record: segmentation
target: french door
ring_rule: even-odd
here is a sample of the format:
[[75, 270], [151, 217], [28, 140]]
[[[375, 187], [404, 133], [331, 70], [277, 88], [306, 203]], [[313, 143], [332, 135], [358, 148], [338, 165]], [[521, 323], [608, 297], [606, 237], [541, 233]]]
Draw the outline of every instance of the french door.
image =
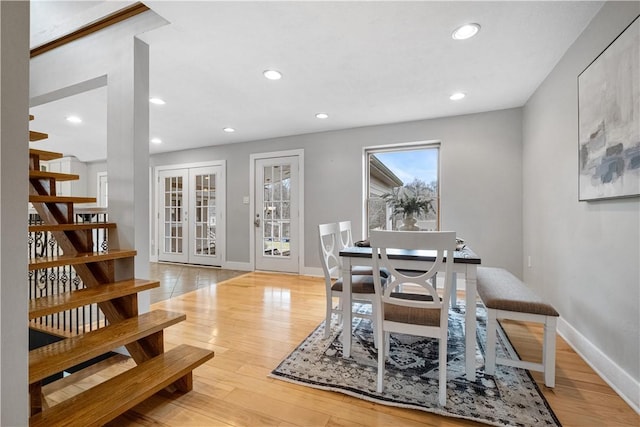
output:
[[224, 176], [223, 165], [163, 170], [159, 171], [159, 247], [158, 260], [166, 261], [217, 266], [221, 266], [223, 261], [224, 235]]
[[255, 210], [254, 214], [255, 236], [255, 269], [262, 270], [299, 273], [299, 255], [300, 247], [299, 224], [299, 168], [297, 155], [282, 157], [255, 159]]

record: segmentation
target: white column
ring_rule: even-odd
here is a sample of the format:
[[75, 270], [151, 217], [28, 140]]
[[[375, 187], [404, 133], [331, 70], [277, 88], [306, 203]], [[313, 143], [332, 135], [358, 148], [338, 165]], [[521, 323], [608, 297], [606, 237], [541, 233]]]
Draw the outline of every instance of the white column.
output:
[[[110, 248], [137, 249], [135, 263], [124, 261], [118, 263], [116, 269], [117, 279], [134, 276], [141, 278], [149, 278], [149, 184], [148, 180], [149, 156], [149, 49], [147, 44], [136, 38], [132, 38], [129, 45], [124, 46], [122, 54], [114, 64], [108, 75], [107, 140], [107, 171], [109, 183], [108, 206], [109, 220], [118, 223], [116, 236], [110, 237]], [[140, 312], [148, 311], [149, 303], [148, 293], [140, 294]]]
[[26, 322], [28, 318], [27, 307], [28, 297], [27, 236], [28, 172], [28, 121], [29, 71], [29, 2], [1, 2], [0, 3], [0, 222], [0, 416], [0, 426], [28, 425], [28, 334]]

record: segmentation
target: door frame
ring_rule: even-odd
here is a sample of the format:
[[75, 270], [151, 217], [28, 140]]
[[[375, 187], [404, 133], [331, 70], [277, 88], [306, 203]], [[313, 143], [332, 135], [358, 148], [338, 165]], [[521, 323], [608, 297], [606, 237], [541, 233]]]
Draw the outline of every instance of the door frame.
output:
[[[102, 201], [105, 195], [108, 196], [108, 189], [107, 191], [103, 191], [102, 183], [103, 179], [108, 186], [108, 174], [106, 171], [96, 172], [96, 187], [97, 185], [96, 191], [97, 207], [108, 207], [108, 198], [107, 203], [103, 204]], [[106, 192], [107, 194], [102, 194]]]
[[189, 163], [166, 165], [154, 167], [153, 180], [154, 191], [152, 193], [154, 198], [153, 202], [152, 221], [154, 225], [154, 241], [151, 242], [152, 252], [155, 256], [155, 261], [158, 261], [160, 245], [160, 230], [159, 223], [160, 213], [159, 202], [161, 199], [159, 181], [159, 171], [178, 169], [187, 169], [212, 166], [220, 166], [222, 171], [221, 173], [224, 179], [224, 184], [221, 188], [220, 194], [224, 204], [224, 209], [220, 212], [223, 220], [224, 226], [216, 229], [216, 236], [217, 240], [220, 244], [220, 267], [225, 269], [227, 264], [226, 255], [226, 233], [227, 223], [226, 219], [227, 207], [226, 189], [227, 183], [226, 164], [226, 160], [220, 160], [216, 161], [198, 162]]
[[298, 274], [302, 274], [305, 264], [305, 255], [304, 212], [304, 149], [291, 150], [250, 154], [250, 174], [249, 219], [248, 223], [250, 240], [250, 257], [249, 262], [251, 270], [255, 272], [255, 266], [256, 262], [255, 255], [256, 246], [255, 237], [254, 222], [256, 186], [255, 187], [256, 172], [255, 167], [258, 160], [286, 157], [298, 157], [298, 176], [299, 180], [298, 197], [298, 231], [299, 241]]

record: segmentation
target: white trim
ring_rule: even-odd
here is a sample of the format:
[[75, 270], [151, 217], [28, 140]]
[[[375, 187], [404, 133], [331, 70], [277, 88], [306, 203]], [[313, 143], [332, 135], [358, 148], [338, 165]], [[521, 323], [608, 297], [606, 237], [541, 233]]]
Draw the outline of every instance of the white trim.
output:
[[242, 271], [253, 271], [253, 267], [252, 267], [251, 263], [230, 261], [225, 263], [222, 267], [222, 268]]
[[633, 378], [564, 319], [560, 318], [558, 324], [558, 332], [564, 339], [607, 384], [628, 404], [636, 413], [640, 414], [640, 382]]
[[103, 197], [101, 185], [101, 178], [106, 176], [108, 180], [108, 173], [105, 171], [102, 172], [97, 172], [96, 175], [96, 185], [97, 205], [100, 207], [106, 207], [106, 205], [103, 205], [102, 202]]
[[154, 221], [154, 211], [155, 213], [154, 205], [157, 199], [154, 195], [154, 174], [153, 167], [149, 166], [149, 213], [150, 217], [149, 226], [149, 240], [150, 238], [149, 247], [149, 262], [158, 262], [158, 253], [156, 249], [157, 239], [157, 235], [154, 234], [154, 225], [157, 230], [157, 221]]
[[305, 263], [304, 250], [305, 246], [304, 219], [304, 203], [305, 199], [304, 194], [304, 149], [296, 149], [290, 150], [250, 154], [250, 188], [249, 221], [248, 225], [249, 229], [250, 257], [249, 263], [251, 267], [251, 271], [255, 270], [255, 238], [253, 217], [255, 210], [255, 164], [257, 160], [282, 157], [298, 157], [299, 177], [299, 246], [299, 258], [298, 271], [301, 272], [305, 267]]
[[214, 161], [196, 162], [177, 164], [158, 166], [154, 167], [156, 173], [156, 177], [159, 176], [157, 172], [162, 170], [185, 169], [200, 167], [217, 166], [222, 166], [226, 165], [226, 160], [212, 160]]
[[324, 273], [321, 267], [304, 267], [300, 270], [302, 270], [300, 274], [305, 276], [320, 277], [324, 278]]
[[[368, 212], [367, 200], [369, 191], [368, 184], [369, 170], [368, 153], [379, 151], [402, 151], [412, 147], [437, 148], [440, 150], [442, 147], [442, 140], [436, 139], [432, 140], [428, 140], [408, 142], [396, 142], [388, 144], [365, 146], [362, 149], [362, 191], [361, 195], [362, 207], [362, 236], [368, 236], [367, 224], [368, 220], [367, 216]], [[437, 216], [437, 224], [439, 230], [440, 228], [442, 214], [441, 207], [441, 179], [442, 175], [440, 159], [441, 159], [441, 150], [438, 153], [438, 195], [440, 199], [438, 203], [439, 212]]]
[[427, 140], [408, 142], [396, 142], [387, 144], [368, 146], [363, 147], [363, 153], [368, 151], [377, 150], [383, 150], [396, 149], [400, 151], [407, 147], [417, 146], [434, 145], [441, 145], [442, 141], [438, 139], [432, 140]]

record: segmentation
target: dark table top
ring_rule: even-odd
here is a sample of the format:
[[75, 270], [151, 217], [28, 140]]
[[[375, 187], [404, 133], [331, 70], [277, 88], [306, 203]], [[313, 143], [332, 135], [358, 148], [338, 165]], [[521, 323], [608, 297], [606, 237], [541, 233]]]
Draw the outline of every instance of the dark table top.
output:
[[[434, 261], [435, 259], [436, 251], [422, 250], [390, 249], [389, 248], [388, 253], [390, 259], [425, 261]], [[473, 264], [481, 264], [481, 260], [479, 256], [468, 247], [464, 247], [462, 250], [454, 251], [454, 263]], [[340, 251], [340, 256], [359, 258], [371, 258], [372, 254], [372, 250], [371, 247], [348, 247]]]

